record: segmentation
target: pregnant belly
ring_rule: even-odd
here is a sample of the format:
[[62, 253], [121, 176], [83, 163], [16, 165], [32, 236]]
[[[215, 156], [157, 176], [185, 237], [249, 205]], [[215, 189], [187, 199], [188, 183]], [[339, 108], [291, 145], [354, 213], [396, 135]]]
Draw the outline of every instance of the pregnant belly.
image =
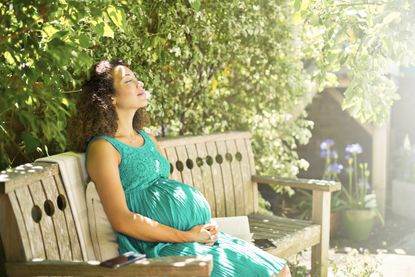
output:
[[132, 195], [127, 198], [127, 200], [131, 210], [140, 214], [148, 217], [161, 223], [184, 231], [189, 229], [196, 225], [209, 223], [211, 217], [209, 205], [204, 196], [196, 189], [190, 186], [174, 180], [160, 178], [153, 184], [147, 188], [133, 193], [136, 199], [129, 199]]

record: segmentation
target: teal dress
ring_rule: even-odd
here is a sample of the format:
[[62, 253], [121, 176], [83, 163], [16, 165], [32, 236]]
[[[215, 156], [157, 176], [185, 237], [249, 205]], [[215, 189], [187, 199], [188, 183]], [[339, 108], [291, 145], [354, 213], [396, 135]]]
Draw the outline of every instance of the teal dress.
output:
[[[170, 165], [168, 160], [160, 154], [152, 139], [142, 130], [137, 131], [144, 139], [144, 145], [135, 148], [109, 136], [97, 136], [92, 139], [102, 138], [108, 141], [121, 154], [121, 161], [119, 167], [121, 182], [123, 187], [128, 208], [133, 212], [143, 215], [165, 225], [184, 231], [188, 230], [197, 225], [210, 223], [211, 217], [209, 205], [202, 193], [188, 185], [168, 178], [170, 173]], [[214, 262], [212, 276], [222, 277], [229, 276], [268, 276], [277, 275], [286, 263], [286, 260], [274, 256], [245, 241], [222, 232], [219, 225], [219, 234], [218, 239], [213, 246], [195, 242], [178, 243], [160, 242], [147, 242], [117, 232], [117, 239], [120, 254], [130, 251], [145, 253], [149, 258], [165, 256], [188, 256], [212, 254]]]

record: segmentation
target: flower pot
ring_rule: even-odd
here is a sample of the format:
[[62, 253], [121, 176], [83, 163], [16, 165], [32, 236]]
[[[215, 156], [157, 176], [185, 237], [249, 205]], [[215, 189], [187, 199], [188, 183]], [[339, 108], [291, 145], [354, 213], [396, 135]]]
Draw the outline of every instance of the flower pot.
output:
[[411, 219], [415, 219], [415, 213], [412, 211], [415, 211], [415, 203], [414, 199], [415, 191], [415, 183], [407, 182], [408, 181], [392, 180], [392, 212], [395, 214]]
[[348, 238], [355, 241], [366, 241], [368, 238], [371, 231], [373, 227], [374, 221], [376, 215], [374, 211], [369, 209], [354, 209], [352, 210], [347, 210], [343, 212], [342, 218], [342, 222], [345, 229], [345, 233]]

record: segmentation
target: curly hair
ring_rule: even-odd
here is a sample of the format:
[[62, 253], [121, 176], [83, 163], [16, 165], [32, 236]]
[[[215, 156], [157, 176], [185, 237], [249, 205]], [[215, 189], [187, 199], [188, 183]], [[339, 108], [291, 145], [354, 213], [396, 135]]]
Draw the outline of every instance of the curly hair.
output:
[[[119, 65], [129, 66], [121, 60], [103, 60], [94, 65], [91, 70], [90, 78], [83, 84], [81, 92], [76, 104], [77, 110], [70, 120], [68, 131], [69, 145], [69, 149], [79, 152], [84, 152], [88, 143], [92, 137], [99, 135], [104, 135], [113, 136], [118, 128], [117, 122], [118, 118], [115, 107], [112, 102], [111, 97], [115, 95], [115, 90], [113, 84], [113, 77], [111, 73], [113, 68]], [[144, 107], [138, 109], [135, 114], [133, 120], [133, 128], [140, 131], [144, 126], [150, 122], [146, 109]]]

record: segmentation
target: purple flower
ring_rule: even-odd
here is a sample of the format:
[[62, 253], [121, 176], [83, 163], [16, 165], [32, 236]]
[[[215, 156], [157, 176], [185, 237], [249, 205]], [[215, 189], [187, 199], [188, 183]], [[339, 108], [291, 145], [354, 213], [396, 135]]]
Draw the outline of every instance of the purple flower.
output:
[[340, 164], [336, 162], [332, 164], [327, 168], [327, 172], [329, 173], [333, 172], [340, 173], [343, 169], [343, 165]]
[[323, 150], [327, 150], [329, 147], [330, 146], [334, 145], [334, 141], [331, 139], [327, 139], [323, 141], [320, 145], [320, 149]]
[[349, 155], [351, 154], [347, 154], [345, 157], [346, 160], [348, 161], [352, 159], [353, 158]]
[[338, 156], [337, 152], [334, 150], [330, 152], [330, 154], [331, 158], [335, 158], [335, 160]]
[[322, 158], [326, 158], [328, 153], [326, 150], [321, 150], [320, 153], [320, 157]]
[[347, 153], [352, 154], [361, 154], [362, 152], [362, 148], [360, 144], [349, 144], [351, 145], [347, 145], [345, 150], [346, 150]]

